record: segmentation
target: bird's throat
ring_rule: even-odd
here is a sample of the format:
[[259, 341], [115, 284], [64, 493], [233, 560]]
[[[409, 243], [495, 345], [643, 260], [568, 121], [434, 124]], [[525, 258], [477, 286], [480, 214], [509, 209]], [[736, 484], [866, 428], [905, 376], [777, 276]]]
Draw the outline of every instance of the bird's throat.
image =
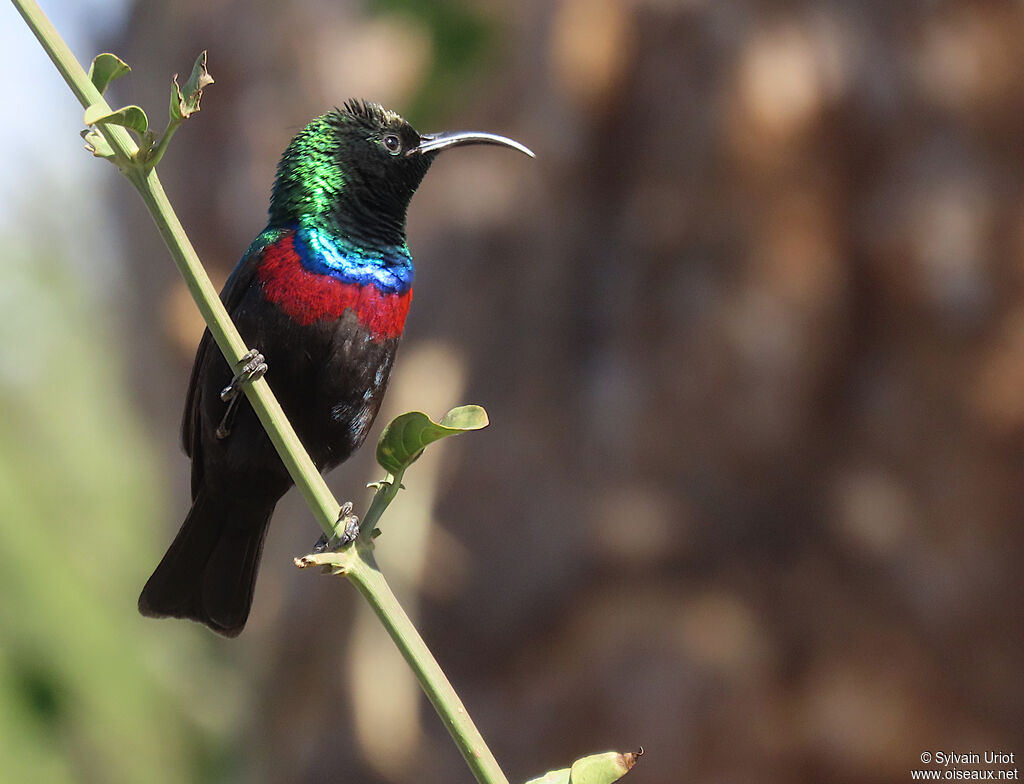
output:
[[310, 272], [333, 277], [345, 283], [376, 286], [382, 293], [403, 293], [411, 287], [414, 271], [410, 253], [404, 241], [400, 245], [360, 244], [318, 228], [299, 228], [293, 234], [293, 245], [303, 267]]
[[393, 339], [401, 335], [412, 296], [412, 264], [406, 248], [396, 249], [392, 257], [375, 250], [355, 249], [324, 234], [304, 229], [294, 229], [279, 233], [263, 250], [258, 275], [266, 299], [277, 306], [299, 325], [338, 320], [349, 310], [373, 340]]

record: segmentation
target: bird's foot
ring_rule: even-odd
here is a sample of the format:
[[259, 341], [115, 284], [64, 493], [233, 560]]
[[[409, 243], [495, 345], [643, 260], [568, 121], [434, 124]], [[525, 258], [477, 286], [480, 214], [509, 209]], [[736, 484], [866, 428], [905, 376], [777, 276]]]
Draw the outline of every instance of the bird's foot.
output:
[[341, 529], [342, 533], [338, 540], [337, 547], [342, 547], [354, 541], [360, 533], [360, 521], [358, 516], [353, 513], [353, 503], [350, 501], [345, 501], [340, 508], [336, 528], [336, 530]]
[[234, 376], [229, 384], [219, 393], [223, 402], [231, 402], [241, 393], [243, 384], [251, 383], [263, 377], [268, 370], [268, 366], [263, 355], [257, 349], [252, 349], [243, 356], [239, 362], [242, 366], [238, 373]]
[[360, 520], [353, 512], [353, 505], [352, 501], [345, 501], [340, 508], [335, 530], [342, 533], [328, 539], [327, 534], [322, 534], [314, 546], [313, 553], [320, 553], [335, 550], [339, 550], [351, 543], [358, 537], [360, 530]]
[[246, 353], [240, 360], [242, 366], [238, 373], [234, 376], [228, 386], [223, 389], [220, 394], [221, 399], [228, 404], [224, 414], [215, 432], [216, 439], [222, 440], [228, 437], [231, 431], [231, 424], [243, 385], [254, 381], [264, 376], [268, 369], [264, 356], [258, 351], [254, 349]]

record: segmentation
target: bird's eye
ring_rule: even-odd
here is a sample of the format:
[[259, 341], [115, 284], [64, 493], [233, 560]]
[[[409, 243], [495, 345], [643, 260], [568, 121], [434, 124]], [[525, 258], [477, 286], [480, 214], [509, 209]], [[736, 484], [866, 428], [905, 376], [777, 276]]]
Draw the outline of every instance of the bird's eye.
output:
[[383, 143], [385, 147], [392, 155], [396, 155], [401, 151], [402, 145], [401, 140], [397, 134], [388, 134], [383, 137]]

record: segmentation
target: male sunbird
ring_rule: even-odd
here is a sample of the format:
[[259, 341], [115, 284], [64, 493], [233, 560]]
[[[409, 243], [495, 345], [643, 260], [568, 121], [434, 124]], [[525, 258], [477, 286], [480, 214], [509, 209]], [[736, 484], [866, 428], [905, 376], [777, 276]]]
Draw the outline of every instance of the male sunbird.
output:
[[532, 154], [525, 146], [504, 137], [482, 132], [418, 133], [397, 114], [374, 103], [351, 101], [309, 123], [289, 144], [278, 165], [266, 228], [252, 243], [228, 279], [220, 296], [251, 352], [241, 373], [235, 374], [206, 330], [198, 348], [186, 399], [182, 431], [183, 449], [191, 459], [192, 507], [178, 533], [139, 597], [139, 610], [145, 616], [189, 618], [231, 638], [241, 632], [248, 618], [264, 540], [275, 505], [293, 482], [239, 386], [267, 371], [267, 380], [318, 469], [324, 471], [344, 461], [363, 443], [380, 407], [412, 296], [413, 266], [405, 235], [407, 205], [440, 151], [470, 144], [497, 144]]

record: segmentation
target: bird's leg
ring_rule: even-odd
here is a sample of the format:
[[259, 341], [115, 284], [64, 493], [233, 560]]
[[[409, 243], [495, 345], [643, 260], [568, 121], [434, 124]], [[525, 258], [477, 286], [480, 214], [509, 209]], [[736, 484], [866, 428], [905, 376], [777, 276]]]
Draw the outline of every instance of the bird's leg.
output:
[[360, 520], [353, 512], [353, 504], [350, 500], [341, 504], [335, 530], [342, 529], [341, 535], [329, 538], [323, 533], [313, 547], [313, 553], [319, 553], [331, 550], [339, 550], [354, 541], [358, 537], [360, 529]]
[[246, 353], [240, 360], [242, 367], [227, 386], [220, 393], [221, 400], [229, 404], [215, 432], [216, 437], [222, 440], [230, 434], [230, 427], [243, 385], [257, 380], [265, 375], [268, 369], [264, 356], [258, 351], [254, 349]]
[[234, 412], [237, 410], [237, 404], [239, 399], [237, 396], [230, 399], [223, 416], [215, 431], [215, 435], [218, 440], [222, 440], [226, 438], [230, 435]]

